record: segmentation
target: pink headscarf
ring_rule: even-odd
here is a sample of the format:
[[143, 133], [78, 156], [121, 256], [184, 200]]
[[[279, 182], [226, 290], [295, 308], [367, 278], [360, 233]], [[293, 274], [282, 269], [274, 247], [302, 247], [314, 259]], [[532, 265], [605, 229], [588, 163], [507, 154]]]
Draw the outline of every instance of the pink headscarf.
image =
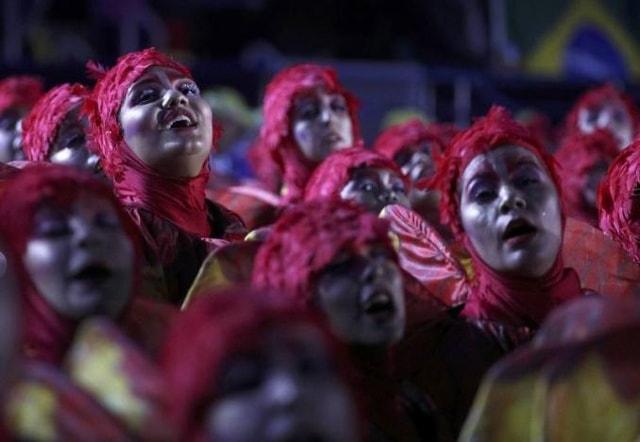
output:
[[[175, 224], [187, 232], [204, 237], [210, 236], [210, 228], [205, 200], [205, 190], [209, 177], [208, 161], [204, 161], [200, 174], [193, 178], [178, 178], [162, 175], [148, 166], [135, 155], [124, 141], [119, 119], [119, 112], [128, 89], [148, 68], [159, 66], [176, 70], [188, 78], [193, 77], [186, 67], [154, 49], [150, 48], [142, 51], [129, 53], [119, 58], [115, 66], [106, 71], [90, 61], [88, 68], [98, 80], [90, 96], [86, 101], [83, 109], [89, 119], [90, 124], [88, 135], [91, 146], [101, 158], [101, 164], [106, 175], [113, 180], [115, 189], [123, 205], [143, 208]], [[212, 123], [214, 130], [213, 144], [217, 142], [220, 132], [217, 124]]]
[[314, 276], [332, 261], [340, 251], [357, 251], [372, 243], [385, 245], [395, 257], [395, 251], [390, 239], [388, 221], [380, 218], [351, 203], [339, 200], [317, 200], [292, 207], [278, 219], [265, 242], [260, 248], [255, 258], [252, 279], [254, 285], [283, 291], [286, 295], [304, 304], [310, 300]]
[[580, 294], [580, 281], [574, 269], [566, 268], [560, 251], [551, 269], [540, 278], [532, 279], [506, 276], [497, 272], [483, 262], [463, 230], [460, 218], [460, 202], [458, 188], [460, 178], [467, 165], [477, 156], [505, 145], [517, 145], [525, 148], [537, 156], [545, 166], [561, 198], [561, 187], [555, 161], [546, 151], [535, 136], [512, 118], [506, 109], [494, 105], [485, 117], [478, 119], [472, 126], [458, 134], [451, 142], [437, 167], [434, 180], [442, 195], [440, 210], [443, 222], [448, 223], [459, 240], [463, 242], [471, 255], [476, 277], [477, 287], [471, 294], [463, 312], [468, 317], [500, 322], [515, 326], [525, 326], [537, 328], [551, 308]]
[[291, 112], [295, 98], [301, 94], [320, 87], [325, 88], [328, 92], [342, 95], [346, 100], [349, 114], [352, 124], [353, 143], [357, 145], [360, 141], [360, 132], [357, 114], [358, 100], [340, 84], [334, 69], [311, 64], [302, 64], [290, 67], [278, 73], [268, 85], [265, 94], [263, 108], [264, 121], [259, 137], [252, 148], [252, 159], [254, 168], [267, 168], [262, 162], [276, 164], [266, 170], [271, 170], [277, 169], [282, 174], [283, 184], [287, 191], [286, 198], [290, 201], [296, 201], [300, 199], [307, 180], [316, 165], [311, 162], [303, 156], [291, 134]]
[[38, 78], [30, 76], [11, 76], [0, 81], [0, 113], [8, 109], [18, 107], [31, 108], [35, 103], [43, 94], [43, 86], [42, 81]]
[[376, 168], [393, 171], [398, 177], [402, 179], [406, 189], [408, 189], [410, 185], [409, 181], [396, 164], [391, 160], [382, 155], [377, 152], [367, 149], [358, 147], [342, 149], [329, 155], [314, 171], [308, 181], [304, 191], [304, 201], [311, 201], [316, 199], [333, 198], [339, 198], [341, 191], [351, 178], [351, 171], [360, 167], [367, 167]]
[[626, 250], [636, 263], [640, 264], [640, 167], [640, 140], [635, 140], [625, 150], [621, 151], [610, 166], [606, 176], [600, 184], [597, 203], [599, 214], [599, 226], [604, 232], [618, 243]]
[[69, 112], [84, 101], [90, 92], [86, 87], [80, 84], [65, 83], [51, 89], [39, 99], [25, 118], [22, 125], [23, 149], [28, 160], [33, 161], [46, 161], [61, 124]]
[[[7, 185], [0, 207], [0, 226], [8, 246], [19, 259], [17, 267], [22, 269], [19, 273], [22, 291], [23, 317], [23, 340], [28, 356], [40, 360], [56, 364], [60, 363], [73, 337], [78, 321], [67, 318], [56, 312], [38, 291], [21, 263], [29, 240], [33, 236], [36, 213], [45, 201], [51, 202], [64, 209], [72, 204], [80, 192], [87, 192], [109, 201], [116, 212], [125, 231], [134, 246], [134, 268], [138, 268], [141, 259], [137, 230], [128, 214], [123, 210], [109, 186], [87, 172], [66, 166], [60, 166], [48, 163], [41, 163], [23, 169]], [[139, 281], [135, 277], [131, 294], [137, 291]]]

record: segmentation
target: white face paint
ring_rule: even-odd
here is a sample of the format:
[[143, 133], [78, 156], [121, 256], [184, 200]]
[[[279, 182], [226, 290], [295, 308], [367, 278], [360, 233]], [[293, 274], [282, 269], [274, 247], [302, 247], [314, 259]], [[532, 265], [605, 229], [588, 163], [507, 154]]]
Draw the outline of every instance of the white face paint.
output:
[[199, 174], [211, 151], [213, 134], [212, 113], [210, 106], [201, 96], [198, 88], [194, 81], [175, 70], [161, 67], [151, 67], [129, 87], [119, 113], [119, 119], [122, 129], [124, 141], [139, 159], [152, 168], [163, 174], [176, 177], [193, 177]]
[[211, 440], [241, 442], [264, 441], [268, 442], [314, 440], [333, 442], [357, 440], [357, 424], [354, 402], [338, 373], [326, 345], [318, 331], [309, 326], [301, 324], [278, 327], [266, 333], [265, 340], [255, 352], [231, 356], [223, 368], [215, 390], [220, 394], [205, 415], [205, 427]]
[[578, 118], [578, 127], [584, 133], [588, 134], [592, 133], [597, 129], [609, 129], [618, 143], [619, 150], [623, 149], [629, 145], [633, 139], [633, 122], [624, 104], [619, 100], [603, 102], [599, 107], [579, 109]]
[[409, 201], [407, 195], [407, 190], [401, 177], [391, 170], [369, 167], [356, 168], [351, 173], [351, 178], [343, 188], [340, 194], [341, 200], [351, 200], [362, 206], [368, 211], [377, 215], [386, 206], [392, 204], [398, 204], [406, 207], [410, 207]]
[[319, 163], [331, 153], [337, 150], [353, 146], [352, 123], [345, 98], [341, 95], [327, 93], [322, 87], [300, 95], [294, 99], [291, 123], [291, 129], [294, 139], [303, 155], [309, 160], [315, 163]]
[[68, 211], [52, 206], [42, 207], [36, 214], [33, 234], [27, 243], [23, 258], [27, 270], [38, 292], [56, 312], [69, 318], [81, 319], [90, 315], [102, 314], [113, 318], [120, 314], [132, 296], [134, 256], [133, 244], [124, 229], [114, 207], [108, 200], [81, 192]]
[[332, 263], [320, 271], [315, 282], [315, 297], [331, 328], [345, 342], [351, 344], [387, 346], [399, 340], [403, 334], [405, 322], [405, 307], [402, 276], [398, 266], [386, 248], [373, 246], [366, 253], [358, 254], [354, 253], [337, 256]]
[[560, 251], [562, 236], [562, 224], [561, 205], [555, 185], [542, 161], [532, 152], [522, 146], [503, 146], [474, 158], [463, 171], [459, 184], [460, 200], [460, 214], [463, 228], [480, 258], [497, 272], [524, 277], [540, 277], [550, 269]]

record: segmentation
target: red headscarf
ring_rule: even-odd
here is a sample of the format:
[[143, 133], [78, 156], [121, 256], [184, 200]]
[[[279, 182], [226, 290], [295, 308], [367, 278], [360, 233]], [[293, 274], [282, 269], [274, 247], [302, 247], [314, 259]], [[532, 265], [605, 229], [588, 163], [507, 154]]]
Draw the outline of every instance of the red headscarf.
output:
[[308, 181], [304, 191], [304, 201], [311, 201], [316, 199], [333, 198], [339, 198], [340, 192], [351, 179], [351, 171], [361, 167], [369, 167], [393, 171], [403, 180], [405, 188], [409, 188], [410, 184], [408, 180], [397, 165], [392, 160], [387, 158], [379, 153], [368, 149], [357, 147], [352, 148], [342, 149], [329, 155], [313, 172]]
[[316, 274], [326, 266], [342, 251], [358, 251], [372, 243], [385, 245], [395, 256], [395, 251], [391, 242], [388, 222], [351, 203], [338, 200], [318, 200], [294, 206], [280, 217], [273, 227], [267, 239], [256, 254], [252, 277], [253, 284], [259, 287], [267, 287], [282, 291], [300, 302], [305, 303], [310, 299], [313, 280]]
[[89, 89], [78, 83], [72, 84], [66, 83], [51, 89], [39, 99], [25, 118], [22, 125], [23, 149], [28, 160], [33, 161], [46, 161], [61, 124], [68, 113], [85, 100], [89, 93]]
[[618, 100], [623, 103], [632, 121], [633, 131], [634, 136], [640, 132], [640, 111], [632, 98], [619, 90], [611, 84], [607, 84], [590, 89], [580, 96], [567, 115], [565, 122], [564, 129], [566, 133], [570, 133], [578, 129], [578, 118], [580, 110], [584, 108], [587, 109], [595, 107], [606, 101], [614, 101]]
[[[133, 153], [124, 141], [119, 119], [119, 112], [128, 89], [148, 68], [158, 66], [176, 70], [188, 78], [193, 77], [186, 67], [154, 49], [150, 48], [142, 51], [129, 53], [119, 58], [115, 66], [106, 71], [102, 68], [90, 62], [87, 67], [98, 80], [83, 108], [89, 119], [90, 124], [88, 135], [92, 147], [101, 158], [101, 164], [106, 175], [113, 180], [115, 189], [123, 205], [143, 208], [173, 223], [187, 232], [204, 237], [210, 236], [211, 229], [207, 217], [208, 213], [205, 201], [205, 190], [209, 177], [208, 161], [204, 161], [202, 170], [198, 176], [191, 178], [179, 178], [166, 176], [157, 172], [148, 166]], [[217, 124], [212, 123], [214, 130], [213, 144], [217, 142], [220, 132]]]
[[478, 119], [471, 127], [457, 135], [451, 142], [436, 169], [434, 180], [442, 195], [440, 209], [443, 222], [448, 223], [457, 237], [464, 243], [471, 255], [476, 275], [477, 288], [471, 294], [464, 311], [467, 316], [515, 325], [537, 327], [551, 308], [559, 303], [576, 296], [580, 293], [580, 285], [578, 277], [574, 270], [564, 267], [562, 254], [559, 253], [552, 267], [546, 275], [535, 279], [508, 277], [498, 273], [483, 262], [464, 233], [460, 218], [460, 201], [458, 189], [459, 180], [466, 167], [476, 156], [506, 145], [517, 145], [525, 148], [537, 156], [545, 166], [561, 198], [561, 186], [554, 159], [541, 145], [539, 140], [523, 126], [513, 120], [507, 110], [498, 106], [493, 106], [485, 117]]
[[599, 215], [599, 225], [601, 229], [623, 247], [635, 261], [640, 264], [640, 249], [639, 245], [640, 233], [640, 166], [640, 140], [635, 140], [625, 150], [621, 151], [610, 166], [606, 176], [601, 183], [598, 192], [598, 199], [597, 203]]
[[[328, 345], [333, 357], [342, 363], [342, 350], [320, 319], [289, 303], [279, 301], [280, 296], [267, 291], [248, 288], [235, 288], [219, 292], [209, 292], [198, 298], [176, 319], [167, 337], [160, 362], [166, 377], [170, 394], [168, 406], [171, 417], [184, 441], [207, 441], [204, 431], [204, 420], [208, 407], [218, 399], [221, 371], [225, 362], [236, 353], [254, 350], [261, 347], [266, 332], [276, 327], [303, 324], [317, 329]], [[343, 364], [337, 364], [339, 370], [343, 369]]]
[[256, 151], [252, 156], [256, 161], [275, 162], [277, 168], [283, 176], [283, 184], [287, 191], [286, 198], [291, 201], [295, 201], [301, 198], [305, 184], [315, 165], [303, 156], [291, 134], [291, 112], [295, 98], [301, 94], [317, 88], [323, 88], [328, 92], [342, 95], [346, 100], [349, 114], [352, 124], [353, 143], [357, 145], [360, 141], [360, 132], [357, 114], [358, 100], [338, 82], [336, 73], [333, 68], [309, 64], [302, 64], [290, 67], [277, 74], [267, 86], [264, 99], [263, 108], [264, 121], [258, 138], [252, 149]]
[[424, 122], [419, 119], [413, 119], [407, 122], [390, 126], [381, 133], [374, 142], [373, 149], [390, 159], [394, 159], [394, 156], [403, 149], [429, 142], [431, 147], [432, 155], [436, 156], [444, 150], [444, 144], [440, 136], [432, 125]]
[[582, 220], [596, 227], [598, 223], [596, 207], [589, 207], [583, 197], [583, 192], [590, 170], [600, 162], [610, 163], [616, 157], [619, 152], [616, 141], [610, 131], [599, 129], [590, 134], [584, 134], [577, 131], [564, 137], [560, 146], [554, 155], [562, 168], [562, 180], [564, 199], [568, 215]]
[[[139, 267], [141, 254], [139, 250], [137, 230], [128, 214], [123, 210], [109, 186], [87, 172], [66, 166], [60, 166], [47, 163], [42, 163], [25, 168], [14, 178], [8, 184], [0, 206], [0, 225], [8, 246], [18, 258], [19, 267], [23, 267], [22, 260], [28, 242], [34, 233], [35, 217], [39, 208], [47, 201], [57, 205], [63, 209], [69, 207], [81, 192], [88, 192], [111, 203], [134, 247], [135, 254], [134, 269]], [[79, 321], [69, 319], [56, 312], [38, 292], [24, 268], [20, 275], [22, 290], [24, 342], [28, 353], [35, 358], [56, 364], [60, 363]], [[136, 292], [138, 283], [135, 277], [131, 295]]]
[[11, 76], [0, 81], [0, 113], [8, 109], [20, 107], [27, 108], [31, 108], [43, 94], [43, 86], [42, 81], [38, 78], [30, 76]]

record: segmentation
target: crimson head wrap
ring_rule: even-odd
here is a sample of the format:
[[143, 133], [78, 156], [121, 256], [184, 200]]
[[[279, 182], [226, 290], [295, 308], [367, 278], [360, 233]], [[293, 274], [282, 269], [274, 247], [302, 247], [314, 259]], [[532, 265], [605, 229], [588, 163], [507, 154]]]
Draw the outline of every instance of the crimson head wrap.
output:
[[620, 244], [636, 262], [640, 264], [640, 249], [639, 245], [640, 233], [640, 166], [640, 139], [631, 143], [625, 150], [621, 151], [610, 166], [606, 176], [600, 184], [597, 203], [599, 215], [599, 225], [602, 231]]
[[31, 108], [35, 103], [43, 94], [43, 82], [38, 78], [30, 76], [11, 76], [0, 81], [0, 113], [8, 109], [18, 107]]
[[424, 122], [418, 119], [413, 119], [404, 123], [393, 125], [383, 131], [374, 142], [373, 149], [386, 157], [391, 159], [403, 149], [429, 142], [433, 157], [442, 152], [444, 145], [439, 135], [433, 125]]
[[339, 83], [336, 73], [333, 68], [310, 64], [300, 64], [285, 69], [277, 74], [267, 86], [263, 103], [263, 123], [259, 137], [252, 149], [256, 151], [255, 155], [266, 161], [274, 161], [284, 176], [284, 180], [288, 190], [294, 193], [294, 199], [299, 196], [313, 166], [302, 154], [291, 134], [291, 116], [295, 98], [304, 93], [321, 87], [329, 93], [340, 94], [345, 98], [352, 125], [352, 131], [354, 144], [361, 140], [357, 113], [358, 101], [352, 94]]
[[[583, 193], [590, 170], [600, 162], [608, 164], [616, 157], [619, 152], [615, 138], [610, 131], [599, 129], [590, 134], [586, 134], [576, 131], [564, 137], [560, 146], [554, 154], [562, 169], [562, 186], [565, 199], [570, 216], [578, 217], [593, 223], [591, 219], [594, 215], [589, 212], [583, 197]], [[595, 210], [595, 207], [590, 209]]]
[[565, 130], [569, 133], [578, 129], [578, 118], [580, 110], [594, 108], [607, 101], [621, 101], [624, 105], [631, 119], [634, 137], [640, 130], [640, 111], [631, 97], [610, 84], [604, 85], [590, 89], [581, 96], [578, 99], [570, 111], [566, 118], [565, 125]]
[[[91, 75], [98, 79], [91, 94], [85, 103], [83, 110], [89, 120], [88, 138], [92, 147], [101, 158], [101, 164], [106, 175], [113, 178], [121, 171], [125, 160], [119, 149], [123, 148], [123, 136], [119, 120], [119, 112], [127, 92], [131, 85], [148, 69], [155, 66], [173, 69], [191, 79], [192, 75], [188, 68], [153, 48], [149, 48], [138, 52], [132, 52], [120, 57], [112, 68], [107, 70], [90, 61], [87, 65]], [[214, 129], [214, 145], [220, 134], [218, 126], [212, 122]]]
[[[320, 319], [290, 303], [282, 302], [282, 298], [267, 291], [250, 288], [231, 288], [223, 291], [206, 293], [194, 301], [174, 322], [165, 342], [160, 363], [166, 377], [169, 390], [168, 405], [171, 416], [181, 435], [180, 440], [204, 440], [204, 422], [208, 408], [219, 398], [221, 375], [225, 362], [235, 355], [244, 352], [251, 352], [263, 348], [265, 335], [269, 330], [290, 325], [307, 325], [319, 331], [334, 362], [342, 362], [344, 357], [342, 349]], [[344, 375], [342, 365], [337, 364], [336, 376]]]
[[260, 248], [255, 258], [252, 279], [254, 285], [282, 291], [283, 295], [293, 297], [297, 302], [306, 303], [311, 299], [313, 279], [325, 266], [331, 263], [340, 252], [358, 252], [372, 244], [380, 244], [387, 247], [392, 254], [396, 257], [389, 231], [389, 222], [367, 212], [362, 208], [346, 201], [334, 200], [317, 200], [294, 206], [278, 219], [264, 244]]
[[460, 240], [464, 236], [459, 213], [459, 180], [466, 167], [477, 156], [506, 145], [516, 145], [526, 148], [538, 157], [546, 167], [561, 199], [561, 187], [556, 162], [541, 144], [538, 138], [522, 125], [515, 121], [505, 108], [498, 106], [492, 106], [487, 115], [477, 120], [467, 129], [462, 131], [453, 138], [436, 166], [436, 173], [431, 182], [441, 193], [440, 211], [442, 223], [448, 225]]
[[83, 103], [90, 92], [86, 87], [80, 84], [74, 84], [66, 83], [53, 88], [40, 98], [25, 118], [22, 125], [23, 137], [23, 149], [28, 160], [33, 161], [46, 161], [61, 124], [64, 120], [67, 114], [77, 106]]
[[304, 194], [304, 201], [328, 198], [339, 198], [340, 192], [351, 179], [351, 172], [357, 168], [366, 167], [389, 170], [395, 173], [403, 180], [406, 189], [410, 188], [410, 184], [407, 178], [393, 161], [377, 152], [365, 148], [355, 147], [336, 151], [329, 155], [314, 171], [307, 183]]
[[[79, 194], [86, 192], [108, 201], [114, 209], [134, 249], [134, 270], [140, 267], [142, 257], [139, 246], [137, 229], [128, 215], [121, 207], [110, 186], [88, 172], [70, 167], [47, 163], [37, 163], [21, 170], [7, 185], [6, 191], [0, 204], [0, 227], [7, 243], [19, 260], [18, 268], [24, 267], [22, 259], [29, 241], [33, 236], [35, 221], [38, 210], [46, 204], [52, 204], [64, 210], [72, 205]], [[60, 363], [77, 325], [77, 321], [69, 319], [57, 313], [37, 291], [28, 273], [24, 269], [19, 274], [22, 291], [24, 334], [24, 341], [32, 357], [56, 364]], [[139, 281], [134, 271], [132, 295], [136, 293]]]

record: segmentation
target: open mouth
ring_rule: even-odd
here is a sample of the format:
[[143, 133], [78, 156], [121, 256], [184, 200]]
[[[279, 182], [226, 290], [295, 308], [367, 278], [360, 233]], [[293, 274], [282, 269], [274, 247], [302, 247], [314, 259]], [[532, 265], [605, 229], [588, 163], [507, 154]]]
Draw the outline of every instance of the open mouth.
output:
[[197, 126], [195, 120], [192, 116], [185, 112], [179, 112], [177, 113], [172, 113], [167, 115], [165, 119], [164, 127], [171, 130], [178, 129], [186, 129], [191, 128]]
[[102, 281], [111, 277], [112, 273], [108, 268], [102, 265], [96, 264], [92, 264], [83, 267], [77, 271], [72, 274], [72, 279], [79, 281]]
[[339, 135], [333, 132], [326, 134], [323, 138], [325, 142], [333, 144], [337, 143], [341, 141], [342, 141], [342, 137]]
[[283, 442], [324, 442], [325, 438], [319, 435], [313, 434], [297, 434], [291, 436], [284, 439]]
[[363, 310], [365, 314], [370, 316], [377, 320], [387, 320], [394, 316], [396, 308], [393, 298], [389, 292], [382, 290], [377, 290], [372, 292], [367, 296], [365, 298], [362, 305]]
[[521, 219], [516, 219], [509, 222], [501, 238], [506, 241], [516, 241], [522, 239], [528, 238], [537, 232], [537, 228], [533, 225], [524, 219], [520, 218]]

